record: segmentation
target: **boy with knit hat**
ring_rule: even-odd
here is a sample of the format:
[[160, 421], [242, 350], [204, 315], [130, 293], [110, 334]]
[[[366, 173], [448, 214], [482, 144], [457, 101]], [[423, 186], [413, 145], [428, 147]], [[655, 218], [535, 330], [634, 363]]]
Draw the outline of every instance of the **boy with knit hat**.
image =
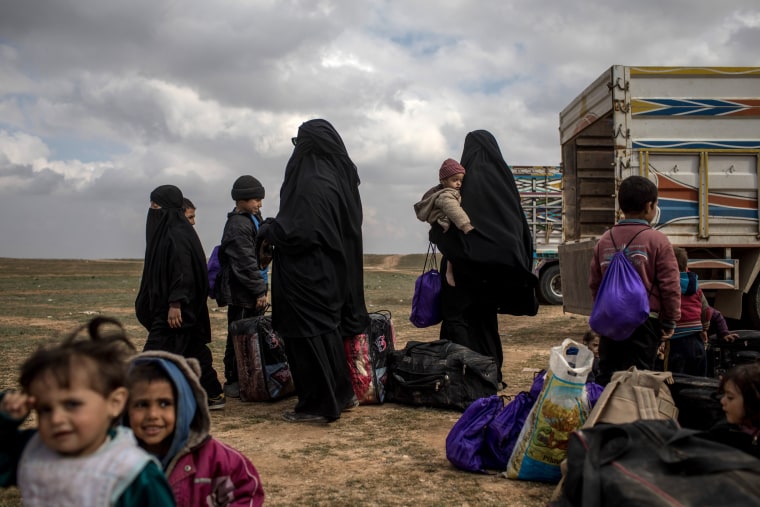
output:
[[[256, 237], [259, 227], [263, 221], [260, 211], [265, 194], [265, 190], [261, 182], [251, 175], [240, 176], [234, 183], [230, 194], [235, 203], [235, 207], [228, 215], [219, 250], [220, 270], [216, 285], [216, 298], [219, 306], [228, 306], [228, 326], [241, 319], [262, 315], [268, 304], [267, 298], [268, 284], [266, 269], [260, 271], [256, 248]], [[239, 398], [238, 372], [233, 342], [229, 327], [224, 357], [225, 377], [225, 396]]]
[[[467, 214], [462, 207], [460, 190], [465, 174], [465, 168], [458, 162], [450, 158], [444, 161], [439, 170], [439, 184], [426, 192], [421, 200], [414, 205], [415, 212], [418, 219], [431, 224], [438, 223], [446, 233], [452, 223], [465, 234], [474, 229]], [[448, 261], [446, 273], [447, 283], [455, 287], [452, 263]]]

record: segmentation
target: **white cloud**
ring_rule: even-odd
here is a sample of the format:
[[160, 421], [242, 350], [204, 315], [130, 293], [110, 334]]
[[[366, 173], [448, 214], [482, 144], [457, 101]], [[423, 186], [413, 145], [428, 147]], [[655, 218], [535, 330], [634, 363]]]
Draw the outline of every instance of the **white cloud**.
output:
[[[236, 176], [254, 173], [268, 188], [263, 212], [275, 215], [282, 176], [299, 125], [310, 118], [325, 117], [339, 129], [362, 177], [366, 252], [403, 253], [425, 249], [427, 227], [415, 219], [410, 206], [434, 181], [442, 159], [459, 158], [466, 133], [485, 128], [494, 134], [508, 163], [550, 165], [559, 163], [558, 113], [609, 65], [760, 65], [760, 13], [754, 0], [729, 0], [719, 5], [705, 0], [654, 0], [569, 3], [564, 0], [473, 2], [464, 0], [356, 2], [349, 0], [216, 1], [135, 0], [129, 3], [59, 0], [55, 2], [8, 2], [0, 19], [0, 163], [0, 216], [8, 216], [32, 195], [54, 196], [60, 212], [45, 219], [54, 222], [48, 232], [60, 250], [48, 256], [141, 257], [144, 246], [144, 216], [148, 193], [158, 184], [175, 183], [199, 205], [197, 229], [208, 249], [218, 241], [230, 203], [229, 189]], [[39, 255], [33, 237], [0, 246], [0, 255]], [[111, 222], [102, 228], [105, 240], [93, 245], [81, 240], [89, 230], [99, 230], [98, 218]], [[0, 220], [0, 238], [13, 233], [23, 238], [24, 224]]]

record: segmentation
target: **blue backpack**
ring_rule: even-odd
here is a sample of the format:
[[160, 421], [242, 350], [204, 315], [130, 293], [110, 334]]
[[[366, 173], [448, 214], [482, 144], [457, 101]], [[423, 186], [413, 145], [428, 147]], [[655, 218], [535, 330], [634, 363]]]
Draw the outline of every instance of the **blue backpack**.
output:
[[[601, 335], [617, 341], [627, 340], [639, 326], [646, 321], [650, 313], [649, 294], [640, 276], [627, 256], [627, 244], [618, 250], [610, 230], [610, 238], [616, 250], [607, 269], [604, 273], [593, 306], [589, 321], [589, 325], [593, 330]], [[628, 243], [629, 245], [642, 232], [649, 229], [648, 227], [636, 233]]]

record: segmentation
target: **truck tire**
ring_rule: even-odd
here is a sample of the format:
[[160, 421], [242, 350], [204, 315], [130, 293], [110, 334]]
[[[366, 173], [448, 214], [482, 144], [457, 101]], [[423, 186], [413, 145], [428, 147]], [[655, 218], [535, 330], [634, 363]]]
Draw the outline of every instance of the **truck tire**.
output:
[[760, 276], [758, 276], [753, 283], [749, 291], [744, 295], [743, 304], [742, 321], [746, 322], [753, 329], [760, 329]]
[[539, 278], [539, 298], [544, 304], [557, 305], [562, 304], [562, 290], [560, 274], [560, 268], [558, 264], [552, 264], [542, 271]]

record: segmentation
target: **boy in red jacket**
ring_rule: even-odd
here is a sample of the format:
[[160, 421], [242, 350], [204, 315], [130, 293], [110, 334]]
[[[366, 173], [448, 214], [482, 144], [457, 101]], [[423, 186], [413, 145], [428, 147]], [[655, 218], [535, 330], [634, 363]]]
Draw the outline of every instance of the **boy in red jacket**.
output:
[[641, 176], [632, 176], [622, 180], [618, 193], [618, 205], [625, 217], [603, 234], [595, 247], [590, 267], [589, 284], [595, 300], [603, 276], [616, 249], [615, 244], [626, 249], [628, 258], [636, 269], [649, 293], [650, 317], [634, 331], [627, 340], [616, 341], [604, 336], [600, 337], [599, 353], [600, 357], [599, 372], [596, 381], [601, 385], [606, 385], [615, 371], [626, 370], [632, 365], [641, 370], [653, 370], [660, 341], [670, 338], [680, 317], [680, 275], [671, 244], [664, 234], [650, 227], [650, 223], [656, 215], [658, 194], [656, 184]]

